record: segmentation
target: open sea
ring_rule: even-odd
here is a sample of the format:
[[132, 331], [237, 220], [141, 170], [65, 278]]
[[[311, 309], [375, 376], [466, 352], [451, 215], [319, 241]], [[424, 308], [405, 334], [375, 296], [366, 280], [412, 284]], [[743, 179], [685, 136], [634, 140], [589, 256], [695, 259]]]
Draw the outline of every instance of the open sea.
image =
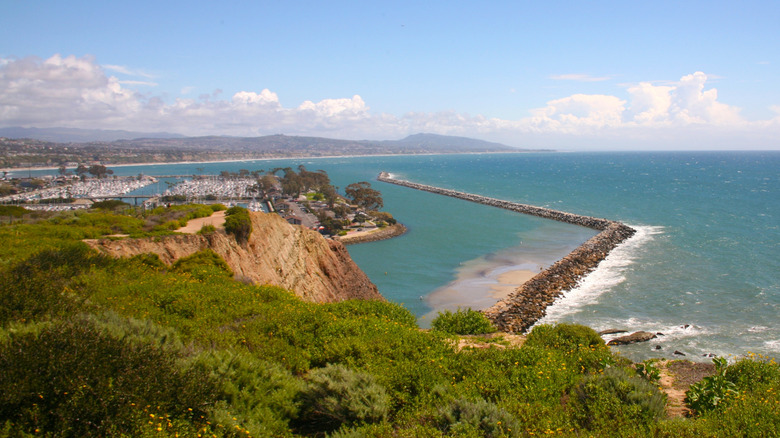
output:
[[[739, 356], [752, 352], [780, 358], [780, 152], [605, 152], [601, 153], [539, 153], [402, 156], [267, 160], [237, 162], [111, 167], [117, 175], [217, 174], [223, 170], [233, 171], [304, 165], [309, 170], [326, 170], [334, 184], [342, 189], [352, 182], [368, 181], [383, 194], [384, 208], [410, 229], [405, 235], [390, 240], [349, 246], [349, 253], [388, 299], [402, 304], [420, 318], [420, 326], [427, 326], [438, 309], [430, 306], [427, 296], [443, 288], [459, 291], [448, 308], [457, 305], [485, 308], [497, 301], [488, 292], [501, 274], [514, 270], [538, 271], [558, 260], [597, 232], [591, 230], [375, 181], [380, 170], [390, 172], [395, 178], [585, 215], [618, 220], [637, 229], [638, 233], [611, 253], [597, 269], [552, 306], [543, 322], [576, 322], [601, 330], [611, 328], [664, 333], [652, 341], [618, 348], [622, 355], [637, 360], [656, 357], [683, 358], [707, 361], [706, 354]], [[165, 190], [165, 181], [142, 190]]]

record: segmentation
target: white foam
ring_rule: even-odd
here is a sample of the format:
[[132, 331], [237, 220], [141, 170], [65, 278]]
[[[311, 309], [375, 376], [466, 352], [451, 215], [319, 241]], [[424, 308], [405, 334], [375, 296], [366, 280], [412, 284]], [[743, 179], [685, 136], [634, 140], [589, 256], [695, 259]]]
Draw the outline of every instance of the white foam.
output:
[[537, 323], [541, 324], [554, 322], [567, 315], [578, 313], [583, 306], [596, 302], [600, 296], [625, 281], [625, 272], [629, 266], [633, 264], [640, 254], [643, 246], [653, 239], [656, 235], [664, 233], [664, 226], [632, 226], [637, 232], [631, 237], [611, 251], [609, 255], [598, 265], [597, 269], [585, 276], [575, 288], [564, 292], [563, 296], [554, 302], [547, 310], [547, 316]]
[[748, 329], [748, 332], [757, 333], [763, 332], [769, 329], [765, 326], [755, 326]]
[[764, 346], [768, 349], [772, 351], [776, 351], [780, 352], [780, 339], [776, 340], [764, 341]]

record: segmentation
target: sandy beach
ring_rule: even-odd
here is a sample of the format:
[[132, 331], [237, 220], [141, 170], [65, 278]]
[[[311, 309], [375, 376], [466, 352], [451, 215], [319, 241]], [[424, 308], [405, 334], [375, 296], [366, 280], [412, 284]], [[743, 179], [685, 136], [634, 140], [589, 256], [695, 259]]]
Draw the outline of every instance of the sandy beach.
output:
[[476, 310], [484, 310], [507, 297], [524, 283], [533, 277], [538, 273], [533, 271], [524, 269], [514, 269], [506, 266], [492, 269], [485, 269], [484, 262], [469, 263], [463, 267], [456, 280], [445, 286], [434, 291], [425, 298], [428, 305], [434, 310], [423, 316], [421, 323], [428, 323], [437, 316], [438, 312], [446, 310], [454, 311], [460, 308], [470, 308]]
[[513, 292], [524, 283], [534, 277], [536, 273], [529, 270], [519, 270], [515, 271], [509, 271], [498, 276], [498, 284], [491, 287], [491, 296], [499, 300], [506, 298], [509, 294]]

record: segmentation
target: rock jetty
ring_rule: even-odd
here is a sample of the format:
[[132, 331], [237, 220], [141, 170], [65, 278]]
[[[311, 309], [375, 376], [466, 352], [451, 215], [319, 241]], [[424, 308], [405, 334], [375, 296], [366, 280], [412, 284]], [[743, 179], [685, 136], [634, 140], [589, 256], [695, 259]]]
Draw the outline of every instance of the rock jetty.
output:
[[582, 277], [595, 269], [602, 260], [606, 258], [610, 251], [636, 233], [634, 229], [616, 221], [579, 215], [526, 204], [522, 204], [395, 179], [388, 172], [383, 172], [376, 178], [380, 181], [487, 205], [598, 230], [600, 233], [585, 242], [569, 254], [525, 283], [505, 299], [484, 311], [485, 315], [502, 331], [512, 333], [523, 333], [545, 315], [547, 307], [566, 291], [576, 286]]

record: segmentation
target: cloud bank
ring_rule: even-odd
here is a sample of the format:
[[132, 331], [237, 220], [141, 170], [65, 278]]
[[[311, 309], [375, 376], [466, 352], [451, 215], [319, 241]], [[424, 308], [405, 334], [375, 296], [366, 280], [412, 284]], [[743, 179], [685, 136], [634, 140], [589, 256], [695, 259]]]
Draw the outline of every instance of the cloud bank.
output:
[[[780, 138], [780, 106], [775, 107], [776, 117], [762, 121], [747, 121], [740, 114], [740, 109], [719, 101], [717, 90], [706, 86], [707, 75], [701, 72], [685, 75], [678, 81], [661, 85], [645, 82], [626, 86], [622, 97], [610, 95], [577, 94], [548, 101], [545, 106], [531, 110], [529, 116], [518, 120], [474, 116], [448, 111], [433, 113], [410, 112], [402, 115], [374, 113], [360, 96], [303, 102], [296, 107], [283, 107], [276, 93], [269, 90], [240, 91], [225, 99], [218, 92], [196, 99], [180, 98], [168, 103], [160, 97], [137, 92], [125, 86], [141, 83], [153, 87], [152, 76], [140, 73], [144, 81], [120, 81], [106, 71], [129, 73], [133, 70], [119, 66], [100, 66], [94, 58], [55, 55], [49, 58], [0, 59], [0, 125], [175, 132], [190, 136], [207, 135], [255, 136], [279, 133], [355, 139], [392, 139], [419, 132], [471, 136], [522, 147], [610, 149], [780, 149], [775, 139]], [[558, 79], [583, 80], [579, 75], [561, 75]]]

